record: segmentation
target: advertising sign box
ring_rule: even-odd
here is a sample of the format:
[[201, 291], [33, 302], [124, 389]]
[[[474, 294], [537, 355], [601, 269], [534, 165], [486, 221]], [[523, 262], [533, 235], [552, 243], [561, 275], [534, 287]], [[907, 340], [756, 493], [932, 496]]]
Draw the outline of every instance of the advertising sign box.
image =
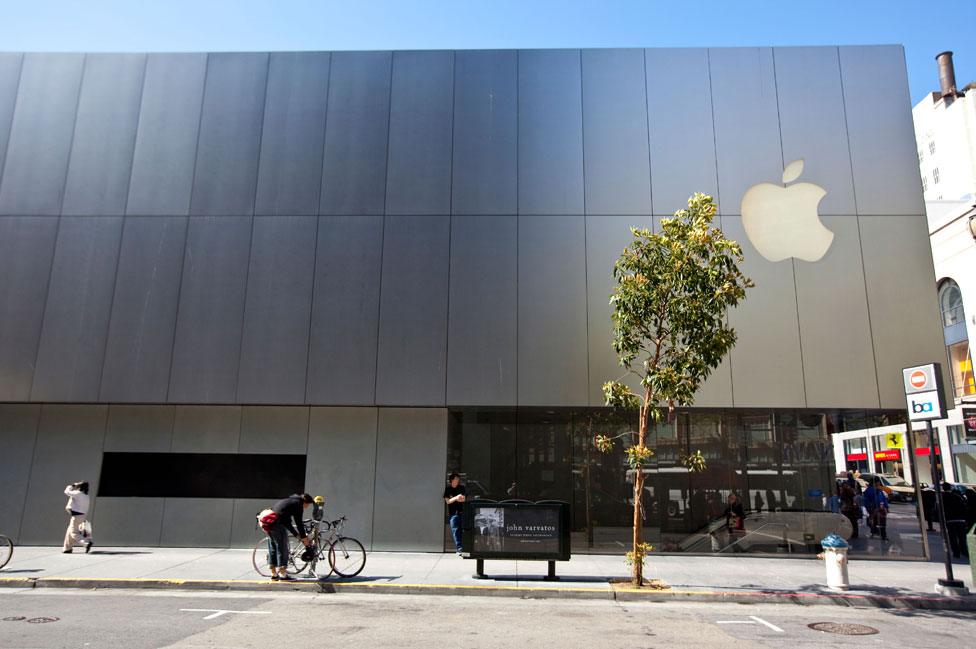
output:
[[513, 559], [555, 561], [568, 561], [571, 553], [570, 538], [569, 512], [568, 503], [554, 501], [544, 501], [537, 503], [521, 502], [468, 501], [465, 508], [462, 544], [462, 553], [465, 557], [475, 559]]

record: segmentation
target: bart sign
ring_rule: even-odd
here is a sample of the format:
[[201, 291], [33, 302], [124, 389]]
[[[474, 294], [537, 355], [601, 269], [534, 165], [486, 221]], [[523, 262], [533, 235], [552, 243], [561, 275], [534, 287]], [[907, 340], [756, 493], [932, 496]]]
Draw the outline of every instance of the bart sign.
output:
[[925, 421], [941, 419], [946, 416], [946, 411], [940, 363], [927, 364], [903, 369], [903, 375], [907, 406], [910, 421]]

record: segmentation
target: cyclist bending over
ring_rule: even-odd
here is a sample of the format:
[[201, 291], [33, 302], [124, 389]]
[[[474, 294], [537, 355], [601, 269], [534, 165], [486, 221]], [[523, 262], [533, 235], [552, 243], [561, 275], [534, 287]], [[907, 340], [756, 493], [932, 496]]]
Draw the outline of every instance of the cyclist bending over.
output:
[[286, 572], [289, 559], [289, 547], [288, 532], [300, 539], [307, 548], [311, 545], [303, 524], [303, 512], [313, 501], [312, 496], [306, 492], [302, 494], [294, 494], [275, 503], [271, 509], [277, 514], [277, 518], [267, 531], [268, 537], [269, 563], [272, 580], [289, 580], [293, 578]]

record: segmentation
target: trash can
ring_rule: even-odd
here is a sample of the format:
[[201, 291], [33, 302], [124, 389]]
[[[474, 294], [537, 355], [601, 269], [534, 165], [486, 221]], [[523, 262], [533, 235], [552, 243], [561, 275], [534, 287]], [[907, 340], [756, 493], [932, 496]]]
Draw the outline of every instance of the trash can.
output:
[[843, 591], [849, 589], [849, 580], [847, 556], [849, 545], [843, 538], [832, 532], [820, 542], [824, 550], [824, 557], [826, 569], [827, 585], [830, 589]]

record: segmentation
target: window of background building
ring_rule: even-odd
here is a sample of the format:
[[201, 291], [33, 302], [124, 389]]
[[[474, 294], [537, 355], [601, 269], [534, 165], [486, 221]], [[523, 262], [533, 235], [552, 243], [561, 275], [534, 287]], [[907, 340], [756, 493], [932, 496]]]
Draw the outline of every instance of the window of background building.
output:
[[930, 141], [928, 146], [930, 154], [934, 155], [936, 147], [934, 141]]
[[965, 325], [966, 319], [960, 288], [952, 279], [946, 279], [939, 285], [939, 301], [947, 350], [947, 354], [953, 385], [954, 394], [958, 397], [976, 394], [976, 381], [974, 377], [972, 357]]
[[920, 163], [924, 160], [923, 152], [924, 151], [920, 150], [918, 152], [918, 159]]
[[932, 174], [933, 178], [933, 183], [937, 185], [940, 181], [940, 177], [939, 170], [938, 168], [933, 168]]
[[942, 315], [943, 326], [947, 327], [958, 324], [965, 321], [964, 309], [962, 301], [961, 292], [956, 282], [950, 279], [943, 281], [939, 288], [939, 299]]
[[923, 176], [922, 179], [923, 192], [928, 190], [928, 185], [927, 176]]
[[976, 381], [974, 377], [972, 357], [967, 339], [947, 347], [953, 382], [956, 396], [959, 397], [976, 394]]

